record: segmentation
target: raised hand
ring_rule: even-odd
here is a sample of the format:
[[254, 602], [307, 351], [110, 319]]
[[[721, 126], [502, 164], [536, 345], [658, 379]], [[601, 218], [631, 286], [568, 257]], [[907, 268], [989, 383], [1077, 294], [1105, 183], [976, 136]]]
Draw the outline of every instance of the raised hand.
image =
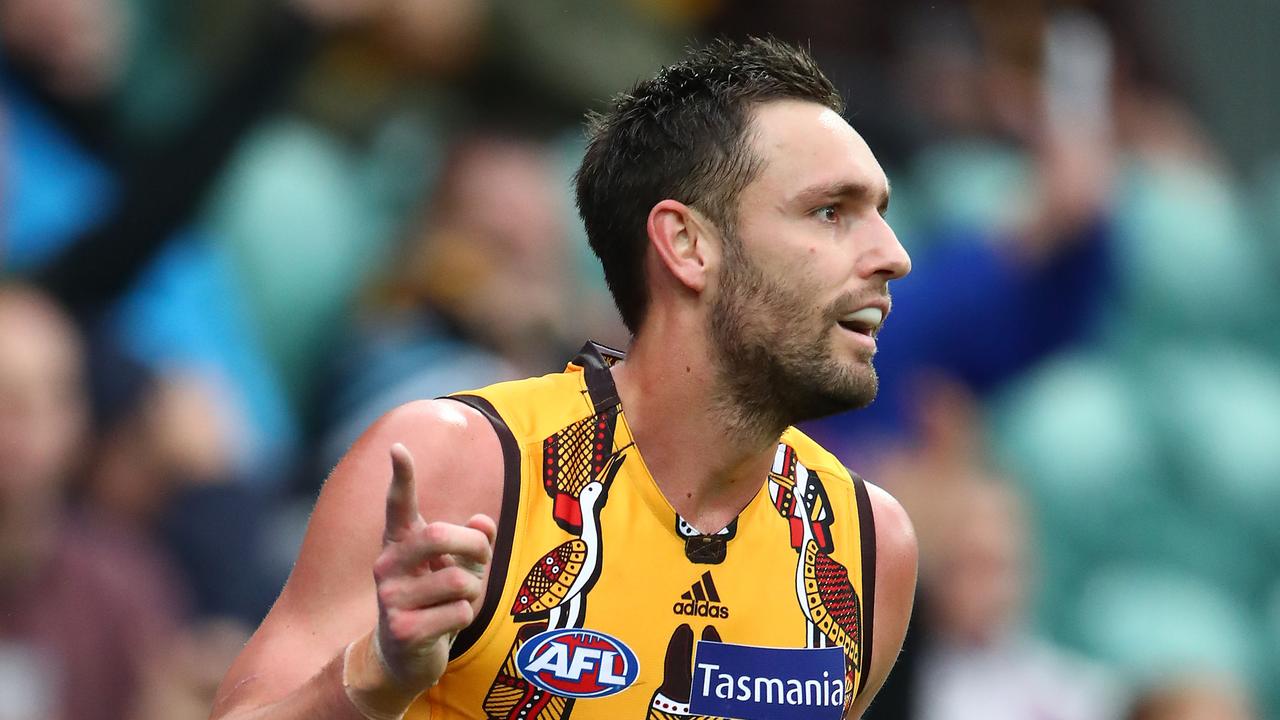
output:
[[462, 526], [444, 522], [426, 522], [418, 508], [413, 460], [408, 450], [398, 442], [390, 448], [393, 476], [387, 497], [383, 549], [373, 566], [379, 612], [378, 628], [367, 639], [354, 643], [347, 656], [346, 684], [352, 700], [369, 718], [396, 717], [415, 696], [436, 683], [444, 672], [453, 638], [472, 622], [483, 598], [483, 583], [491, 557], [497, 525], [487, 515], [475, 515]]

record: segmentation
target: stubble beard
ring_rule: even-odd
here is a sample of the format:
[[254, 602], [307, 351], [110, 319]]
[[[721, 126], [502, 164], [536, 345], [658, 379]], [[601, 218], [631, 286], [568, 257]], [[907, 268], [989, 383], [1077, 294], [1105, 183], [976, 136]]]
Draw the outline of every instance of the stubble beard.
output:
[[816, 314], [800, 290], [771, 281], [739, 250], [726, 253], [722, 291], [714, 301], [708, 330], [716, 358], [720, 394], [717, 407], [730, 429], [759, 442], [774, 441], [789, 425], [867, 406], [876, 396], [879, 382], [868, 351], [863, 362], [844, 363], [833, 357], [830, 335], [842, 308], [847, 307], [848, 298], [842, 298]]

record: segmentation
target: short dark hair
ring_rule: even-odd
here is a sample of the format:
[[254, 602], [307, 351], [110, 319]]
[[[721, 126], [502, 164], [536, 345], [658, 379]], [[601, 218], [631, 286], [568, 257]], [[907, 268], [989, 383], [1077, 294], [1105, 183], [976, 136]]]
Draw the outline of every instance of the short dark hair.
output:
[[784, 99], [809, 100], [843, 113], [841, 96], [806, 51], [771, 38], [750, 38], [741, 44], [721, 39], [690, 51], [685, 59], [662, 69], [655, 77], [639, 82], [631, 91], [615, 96], [607, 112], [588, 115], [588, 146], [575, 178], [577, 204], [591, 247], [602, 263], [605, 278], [626, 327], [635, 334], [644, 318], [648, 297], [644, 279], [647, 217], [653, 206], [664, 199], [674, 199], [698, 209], [729, 236], [736, 221], [738, 196], [757, 174], [761, 162], [752, 152], [748, 135], [752, 108], [763, 102]]

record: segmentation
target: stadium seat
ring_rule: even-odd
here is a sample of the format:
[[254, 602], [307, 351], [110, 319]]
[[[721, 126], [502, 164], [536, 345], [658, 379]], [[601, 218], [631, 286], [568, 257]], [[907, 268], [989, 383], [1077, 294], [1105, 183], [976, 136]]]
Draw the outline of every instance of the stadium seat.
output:
[[1100, 568], [1079, 587], [1077, 624], [1084, 645], [1092, 654], [1117, 666], [1136, 682], [1188, 672], [1222, 672], [1255, 682], [1261, 656], [1260, 640], [1253, 631], [1259, 620], [1248, 606], [1195, 577], [1149, 565], [1119, 564]]
[[268, 351], [294, 399], [304, 395], [325, 349], [355, 293], [372, 269], [382, 261], [392, 236], [376, 214], [356, 157], [328, 136], [300, 121], [280, 121], [255, 133], [236, 157], [210, 210], [208, 220], [229, 251]]
[[1159, 167], [1135, 162], [1125, 169], [1117, 196], [1116, 217], [1117, 236], [1124, 240], [1115, 244], [1121, 285], [1124, 289], [1124, 304], [1137, 329], [1165, 336], [1227, 336], [1247, 340], [1268, 328], [1275, 316], [1280, 290], [1248, 222], [1242, 194], [1227, 178], [1206, 169], [1168, 163]]
[[1258, 540], [1271, 542], [1275, 552], [1280, 552], [1280, 525], [1275, 519], [1280, 503], [1280, 375], [1274, 360], [1240, 345], [1192, 339], [1184, 343], [1166, 345], [1152, 352], [1144, 382], [1152, 416], [1156, 419], [1167, 457], [1181, 470], [1185, 484], [1185, 502], [1203, 514], [1216, 515], [1227, 523], [1256, 534]]
[[1027, 487], [1048, 536], [1105, 551], [1110, 533], [1128, 518], [1149, 508], [1162, 492], [1153, 480], [1159, 475], [1154, 443], [1142, 418], [1140, 401], [1133, 393], [1131, 381], [1109, 357], [1096, 353], [1057, 356], [1003, 393], [992, 405], [991, 423], [996, 458]]

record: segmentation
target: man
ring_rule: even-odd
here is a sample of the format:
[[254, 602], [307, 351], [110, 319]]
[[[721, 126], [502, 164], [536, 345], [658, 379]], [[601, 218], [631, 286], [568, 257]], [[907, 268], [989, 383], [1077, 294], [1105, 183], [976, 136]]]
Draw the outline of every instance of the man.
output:
[[[808, 56], [778, 42], [754, 40], [742, 45], [717, 42], [640, 84], [595, 121], [577, 183], [579, 209], [633, 343], [626, 358], [590, 343], [564, 373], [494, 386], [464, 396], [406, 404], [374, 423], [340, 462], [321, 493], [295, 570], [272, 611], [225, 679], [213, 712], [215, 718], [495, 718], [858, 717], [883, 681], [902, 642], [914, 590], [917, 547], [908, 520], [895, 500], [850, 473], [790, 423], [870, 403], [875, 394], [874, 338], [889, 307], [888, 282], [909, 272], [909, 259], [882, 217], [889, 196], [886, 177], [864, 142], [839, 115], [840, 99]], [[385, 490], [388, 452], [394, 475]]]
[[157, 549], [128, 529], [105, 522], [91, 511], [70, 513], [65, 505], [66, 492], [86, 459], [91, 432], [84, 349], [80, 332], [63, 310], [38, 290], [0, 280], [0, 717], [113, 719], [129, 716], [151, 686], [147, 669], [175, 636], [183, 602], [181, 587]]

